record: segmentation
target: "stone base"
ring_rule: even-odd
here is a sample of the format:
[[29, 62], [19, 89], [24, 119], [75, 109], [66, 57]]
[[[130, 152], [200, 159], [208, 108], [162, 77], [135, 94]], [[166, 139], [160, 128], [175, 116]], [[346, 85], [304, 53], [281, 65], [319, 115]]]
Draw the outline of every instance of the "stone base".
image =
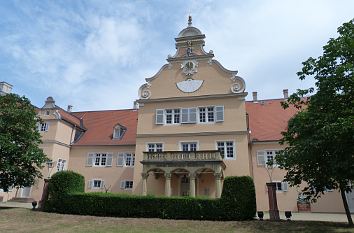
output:
[[269, 210], [270, 221], [271, 220], [277, 221], [280, 220], [279, 211], [277, 210]]

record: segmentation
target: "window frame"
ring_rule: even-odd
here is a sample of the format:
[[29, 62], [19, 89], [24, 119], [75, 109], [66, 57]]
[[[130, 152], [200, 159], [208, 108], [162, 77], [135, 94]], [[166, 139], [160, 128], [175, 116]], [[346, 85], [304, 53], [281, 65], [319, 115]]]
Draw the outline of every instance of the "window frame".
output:
[[[276, 192], [282, 193], [287, 192], [288, 192], [289, 188], [289, 183], [285, 181], [280, 181], [276, 180], [278, 181], [273, 181], [271, 182], [276, 183]], [[285, 190], [283, 189], [284, 185], [282, 184], [286, 183], [287, 185], [286, 184], [287, 189]], [[278, 187], [278, 185], [279, 183], [281, 188], [279, 191]]]
[[[134, 181], [132, 180], [121, 180], [121, 183], [120, 188], [124, 190], [132, 190], [134, 186]], [[131, 188], [130, 186], [131, 183]], [[122, 185], [123, 184], [125, 185]]]
[[57, 167], [57, 172], [62, 171], [63, 171], [67, 170], [66, 166], [67, 162], [67, 160], [60, 158], [57, 159], [57, 164], [56, 169]]
[[[273, 168], [276, 168], [280, 166], [276, 163], [275, 157], [277, 152], [278, 152], [283, 149], [264, 149], [262, 150], [257, 150], [256, 153], [256, 158], [257, 166], [264, 167], [268, 166], [267, 165], [268, 160], [269, 162], [268, 157], [269, 155], [266, 153], [270, 152], [274, 152], [274, 155], [272, 155], [274, 163], [273, 166]], [[258, 152], [262, 152], [264, 153], [263, 157], [264, 163], [264, 165], [259, 163], [258, 154]]]
[[49, 123], [47, 122], [41, 122], [43, 123], [39, 123], [39, 131], [42, 132], [48, 132], [49, 128]]
[[[104, 180], [99, 178], [94, 178], [90, 180], [91, 184], [91, 185], [90, 189], [95, 190], [103, 189], [104, 184]], [[95, 181], [99, 181], [100, 183], [99, 182], [100, 186], [99, 187], [95, 187]]]
[[[147, 142], [146, 145], [146, 152], [163, 152], [164, 150], [164, 143], [162, 142]], [[154, 147], [154, 151], [149, 151], [149, 145], [152, 144], [150, 145], [154, 144], [155, 145]], [[158, 145], [156, 144], [160, 144], [162, 145], [161, 150], [162, 151], [157, 151], [156, 145]]]
[[237, 156], [236, 151], [236, 144], [235, 140], [230, 140], [224, 139], [226, 140], [219, 140], [215, 141], [216, 149], [216, 150], [220, 150], [219, 149], [218, 143], [225, 143], [224, 148], [224, 151], [227, 151], [227, 145], [226, 143], [228, 142], [232, 142], [233, 144], [233, 157], [227, 157], [227, 156], [224, 152], [224, 158], [222, 159], [227, 160], [236, 160]]
[[[188, 145], [195, 143], [196, 145], [196, 150], [194, 151], [198, 151], [199, 149], [199, 141], [197, 140], [193, 141], [180, 141], [178, 142], [179, 150], [179, 151], [186, 152], [195, 152], [193, 151], [188, 150], [190, 151], [183, 151], [183, 144], [190, 144]], [[190, 146], [189, 147], [190, 149]]]
[[[122, 139], [124, 135], [127, 130], [126, 127], [123, 126], [119, 124], [115, 126], [113, 130], [113, 137], [111, 138], [115, 139], [120, 140]], [[118, 131], [118, 136], [117, 134]]]

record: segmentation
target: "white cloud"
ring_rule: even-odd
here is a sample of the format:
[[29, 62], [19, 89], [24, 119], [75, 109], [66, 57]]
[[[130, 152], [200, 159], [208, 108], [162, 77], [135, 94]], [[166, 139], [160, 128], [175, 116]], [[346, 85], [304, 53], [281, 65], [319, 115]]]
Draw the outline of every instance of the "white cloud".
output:
[[[272, 98], [281, 97], [281, 90], [288, 87], [292, 92], [297, 88], [312, 85], [312, 80], [301, 82], [296, 78], [296, 73], [301, 67], [301, 62], [310, 56], [319, 56], [322, 52], [322, 47], [330, 37], [336, 36], [336, 28], [352, 17], [354, 2], [342, 0], [341, 4], [333, 0], [313, 1], [297, 0], [290, 1], [268, 0], [266, 1], [193, 1], [186, 5], [184, 1], [168, 2], [124, 2], [110, 1], [88, 2], [70, 1], [66, 3], [51, 1], [36, 6], [23, 1], [18, 3], [14, 12], [0, 9], [0, 13], [6, 13], [0, 24], [8, 26], [0, 28], [0, 62], [6, 60], [7, 64], [0, 66], [0, 75], [6, 77], [10, 71], [13, 76], [8, 80], [26, 92], [22, 93], [34, 100], [36, 105], [41, 105], [46, 96], [52, 95], [62, 107], [71, 104], [78, 110], [125, 108], [130, 108], [144, 79], [156, 73], [164, 63], [168, 54], [175, 54], [173, 37], [187, 25], [187, 11], [191, 10], [194, 25], [202, 30], [206, 35], [206, 51], [212, 49], [221, 63], [228, 69], [239, 70], [239, 74], [246, 80], [247, 91], [258, 91], [260, 98]], [[4, 66], [9, 67], [4, 74], [1, 70]]]

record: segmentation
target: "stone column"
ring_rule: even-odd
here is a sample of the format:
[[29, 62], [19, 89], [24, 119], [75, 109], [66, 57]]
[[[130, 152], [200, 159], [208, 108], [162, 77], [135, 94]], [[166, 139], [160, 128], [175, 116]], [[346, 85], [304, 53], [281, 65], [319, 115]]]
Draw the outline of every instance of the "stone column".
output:
[[220, 198], [221, 196], [221, 191], [222, 193], [221, 186], [221, 180], [222, 174], [220, 173], [214, 173], [216, 185], [216, 198]]
[[272, 182], [270, 183], [266, 183], [268, 190], [269, 206], [269, 210], [270, 220], [276, 220], [274, 221], [280, 220], [279, 212], [277, 204], [276, 189], [276, 183]]
[[145, 196], [147, 195], [147, 179], [149, 175], [148, 173], [141, 173], [142, 177], [142, 195]]
[[165, 196], [170, 197], [171, 195], [171, 173], [165, 173]]
[[196, 175], [194, 174], [190, 174], [190, 197], [195, 197], [196, 195], [195, 187]]

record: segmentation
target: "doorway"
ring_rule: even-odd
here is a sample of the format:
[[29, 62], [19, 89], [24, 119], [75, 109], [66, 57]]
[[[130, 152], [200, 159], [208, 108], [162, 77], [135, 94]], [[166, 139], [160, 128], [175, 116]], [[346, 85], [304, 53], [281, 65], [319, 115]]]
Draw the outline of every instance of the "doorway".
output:
[[31, 193], [31, 187], [23, 187], [21, 190], [21, 198], [29, 198]]
[[352, 192], [346, 192], [346, 196], [349, 208], [349, 211], [352, 213], [354, 213], [354, 189], [352, 189]]
[[189, 196], [189, 190], [190, 186], [189, 177], [188, 177], [185, 175], [181, 177], [180, 193], [181, 196]]

